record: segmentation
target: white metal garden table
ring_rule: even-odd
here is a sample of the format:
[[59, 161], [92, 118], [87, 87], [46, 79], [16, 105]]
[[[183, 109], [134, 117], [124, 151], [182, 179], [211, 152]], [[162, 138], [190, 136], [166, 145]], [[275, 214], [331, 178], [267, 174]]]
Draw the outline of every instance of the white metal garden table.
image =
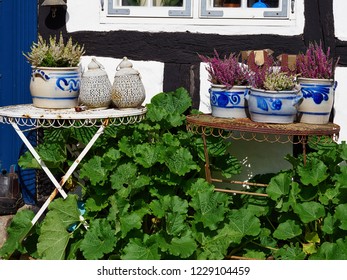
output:
[[[67, 109], [45, 109], [35, 107], [30, 104], [8, 106], [0, 107], [0, 122], [12, 125], [14, 129], [29, 150], [47, 175], [56, 188], [45, 202], [32, 220], [33, 226], [43, 213], [59, 191], [64, 199], [68, 196], [62, 187], [75, 170], [78, 165], [102, 133], [106, 127], [111, 125], [116, 126], [132, 124], [139, 122], [144, 119], [146, 111], [146, 107], [136, 108], [117, 109], [113, 108], [100, 110], [76, 110], [75, 108]], [[60, 182], [58, 182], [32, 145], [24, 133], [25, 131], [41, 128], [69, 128], [72, 127], [78, 128], [85, 127], [98, 127], [98, 129], [89, 142], [75, 160], [63, 177]]]

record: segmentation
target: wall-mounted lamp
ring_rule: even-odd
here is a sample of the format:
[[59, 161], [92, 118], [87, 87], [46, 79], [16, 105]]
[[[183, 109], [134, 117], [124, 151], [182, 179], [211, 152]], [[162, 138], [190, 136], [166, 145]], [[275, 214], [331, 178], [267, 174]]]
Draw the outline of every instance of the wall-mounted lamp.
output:
[[54, 18], [55, 18], [57, 9], [59, 6], [66, 6], [66, 4], [64, 0], [45, 0], [42, 4], [41, 6], [47, 6], [51, 8], [52, 16]]

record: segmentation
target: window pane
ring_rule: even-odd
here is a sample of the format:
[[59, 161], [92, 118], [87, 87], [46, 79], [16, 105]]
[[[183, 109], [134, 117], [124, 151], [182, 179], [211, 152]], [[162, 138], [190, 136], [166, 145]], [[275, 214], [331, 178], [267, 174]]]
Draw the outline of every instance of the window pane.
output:
[[222, 2], [222, 5], [220, 6], [233, 8], [237, 7], [241, 7], [241, 0], [225, 0], [223, 1], [214, 1], [217, 2]]
[[153, 2], [153, 6], [171, 6], [182, 7], [183, 5], [183, 0], [152, 0]]
[[279, 0], [248, 0], [247, 2], [247, 6], [249, 7], [260, 8], [278, 8], [279, 6]]
[[147, 5], [147, 0], [122, 0], [122, 6], [143, 6]]

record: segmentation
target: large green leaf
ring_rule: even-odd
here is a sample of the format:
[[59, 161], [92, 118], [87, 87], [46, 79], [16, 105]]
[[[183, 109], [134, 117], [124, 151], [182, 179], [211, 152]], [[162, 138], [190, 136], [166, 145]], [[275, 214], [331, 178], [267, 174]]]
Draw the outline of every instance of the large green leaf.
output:
[[334, 176], [334, 180], [340, 185], [338, 186], [347, 186], [347, 165], [341, 165], [340, 167], [339, 165], [340, 171], [340, 173], [336, 173]]
[[342, 141], [342, 143], [340, 143], [339, 147], [340, 151], [340, 155], [343, 160], [347, 161], [347, 145], [345, 141]]
[[194, 239], [191, 235], [191, 231], [187, 231], [185, 234], [180, 237], [173, 237], [168, 247], [169, 252], [174, 256], [178, 256], [182, 258], [187, 258], [193, 254], [197, 247], [197, 245]]
[[[138, 238], [132, 238], [129, 242], [124, 248], [124, 253], [121, 257], [122, 259], [127, 260], [160, 260], [160, 256], [158, 252], [158, 244], [156, 243], [149, 243]], [[146, 239], [146, 236], [143, 237]]]
[[252, 236], [256, 236], [261, 233], [261, 229], [260, 220], [255, 216], [251, 213], [245, 209], [241, 209], [237, 210], [233, 210], [231, 211], [231, 215], [229, 217], [230, 221], [228, 225], [229, 233], [232, 242], [236, 243], [240, 243], [243, 237], [248, 236], [246, 235]]
[[286, 173], [280, 173], [271, 179], [266, 191], [270, 198], [274, 200], [277, 200], [283, 196], [285, 196], [289, 194], [290, 188], [292, 182], [292, 178], [290, 174]]
[[173, 92], [161, 93], [156, 95], [151, 99], [151, 103], [147, 105], [148, 110], [146, 115], [148, 119], [154, 122], [160, 122], [166, 120], [170, 126], [175, 127], [182, 125], [184, 119], [181, 115], [191, 106], [191, 99], [188, 92], [184, 88], [180, 88]]
[[321, 226], [322, 231], [328, 234], [333, 234], [335, 228], [335, 224], [336, 220], [329, 212], [325, 218], [324, 217], [322, 228]]
[[302, 184], [316, 186], [320, 183], [322, 182], [329, 176], [327, 172], [328, 169], [326, 165], [320, 160], [316, 158], [308, 158], [306, 165], [299, 165], [298, 168], [298, 173], [300, 176]]
[[58, 215], [54, 217], [56, 217], [61, 221], [63, 225], [67, 228], [73, 224], [74, 223], [80, 221], [80, 211], [78, 207], [77, 202], [78, 198], [77, 195], [73, 195], [69, 194], [66, 199], [58, 198], [53, 201], [48, 207], [49, 211], [46, 217], [49, 217], [51, 214]]
[[347, 204], [340, 204], [335, 208], [335, 212], [334, 216], [340, 223], [339, 227], [344, 230], [347, 230]]
[[133, 181], [136, 177], [137, 173], [137, 166], [133, 163], [127, 163], [121, 165], [117, 167], [116, 171], [111, 175], [111, 178], [112, 188], [116, 190], [120, 190], [126, 185]]
[[34, 217], [34, 213], [30, 210], [25, 210], [25, 209], [16, 213], [11, 222], [7, 230], [8, 235], [4, 244], [0, 249], [0, 258], [5, 259], [9, 258], [15, 251], [21, 249], [21, 243], [27, 235], [31, 229], [32, 225], [31, 221]]
[[165, 215], [166, 225], [166, 230], [167, 234], [175, 236], [181, 234], [179, 233], [183, 232], [187, 227], [186, 223], [185, 225], [186, 215], [184, 215], [176, 213], [168, 213]]
[[325, 209], [323, 205], [317, 202], [311, 201], [310, 202], [306, 202], [299, 204], [298, 204], [294, 207], [294, 211], [300, 218], [303, 223], [309, 223], [309, 222], [317, 220], [322, 217], [325, 216]]
[[194, 196], [192, 198], [190, 205], [194, 208], [195, 212], [194, 214], [195, 222], [202, 222], [204, 226], [209, 228], [213, 230], [217, 228], [219, 222], [223, 221], [225, 218], [225, 213], [229, 210], [225, 206], [228, 199], [225, 194], [217, 192], [201, 192], [203, 193], [198, 193]]
[[229, 234], [229, 226], [225, 225], [223, 229], [216, 232], [216, 235], [212, 236], [213, 237], [206, 235], [202, 232], [196, 233], [201, 237], [197, 239], [199, 239], [201, 244], [201, 248], [198, 248], [197, 253], [197, 259], [202, 260], [220, 260], [224, 259], [227, 253], [227, 250], [232, 240]]
[[67, 230], [75, 223], [80, 222], [80, 212], [77, 205], [77, 196], [73, 195], [68, 195], [66, 199], [59, 198], [53, 201], [48, 207], [49, 211], [46, 216], [43, 222], [41, 229], [41, 234], [39, 237], [37, 248], [39, 254], [42, 259], [46, 259], [57, 260], [64, 259], [65, 255], [65, 251], [72, 234]]
[[306, 256], [306, 255], [303, 251], [298, 242], [294, 244], [290, 243], [291, 244], [286, 244], [281, 248], [278, 250], [274, 251], [274, 255], [276, 259], [289, 260], [304, 260]]
[[65, 251], [69, 241], [71, 234], [67, 231], [63, 221], [59, 217], [59, 213], [52, 213], [46, 217], [41, 229], [41, 234], [38, 241], [37, 247], [38, 253], [41, 259], [56, 260], [63, 260], [65, 257]]
[[189, 149], [183, 147], [176, 149], [176, 148], [171, 150], [166, 153], [166, 161], [165, 163], [172, 173], [182, 176], [192, 170], [197, 170], [201, 169], [199, 167], [193, 159], [192, 155], [189, 150]]
[[146, 143], [142, 144], [136, 145], [134, 157], [135, 161], [143, 166], [143, 167], [148, 168], [152, 167], [158, 160], [160, 156], [161, 151], [160, 147], [153, 145], [149, 143]]
[[186, 200], [184, 200], [177, 196], [166, 195], [159, 197], [159, 200], [153, 200], [149, 206], [151, 210], [153, 215], [160, 219], [165, 218], [165, 227], [167, 234], [172, 235], [178, 235], [182, 232], [186, 230], [187, 226], [185, 222], [187, 216], [188, 208], [188, 204]]
[[302, 231], [300, 226], [293, 220], [288, 220], [278, 225], [280, 226], [278, 226], [276, 229], [273, 234], [274, 237], [281, 240], [286, 240], [291, 239], [302, 234]]
[[120, 225], [122, 238], [124, 238], [128, 233], [130, 231], [133, 229], [140, 229], [142, 225], [143, 220], [143, 216], [149, 212], [146, 208], [141, 208], [141, 209], [134, 211], [130, 213], [123, 213], [120, 217], [119, 222], [120, 220]]
[[310, 258], [310, 260], [346, 260], [347, 258], [347, 241], [346, 237], [345, 239], [339, 238], [341, 239], [336, 240], [336, 243], [326, 242], [323, 243], [319, 248], [316, 254], [313, 254]]
[[83, 178], [85, 177], [89, 179], [92, 185], [103, 185], [107, 178], [107, 170], [106, 168], [102, 166], [102, 158], [98, 156], [95, 156], [87, 162], [83, 164], [83, 165], [80, 171], [80, 177]]
[[115, 245], [116, 241], [114, 230], [106, 219], [96, 219], [91, 222], [90, 226], [83, 239], [80, 245], [82, 251], [85, 258], [91, 260], [95, 260], [100, 259], [106, 254], [112, 252]]

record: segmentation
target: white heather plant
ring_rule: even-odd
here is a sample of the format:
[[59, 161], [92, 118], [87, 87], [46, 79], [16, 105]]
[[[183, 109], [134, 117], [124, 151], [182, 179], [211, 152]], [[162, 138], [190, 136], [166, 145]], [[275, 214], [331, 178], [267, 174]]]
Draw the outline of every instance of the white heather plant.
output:
[[31, 51], [27, 53], [22, 53], [25, 57], [32, 66], [39, 67], [76, 67], [80, 62], [81, 56], [85, 53], [84, 46], [72, 42], [71, 36], [65, 45], [64, 40], [61, 33], [58, 42], [56, 36], [50, 36], [48, 43], [40, 34], [38, 37], [38, 42], [33, 44], [31, 47]]
[[287, 73], [283, 72], [275, 72], [268, 74], [265, 78], [264, 83], [263, 85], [264, 89], [273, 91], [290, 90], [294, 89], [295, 85], [295, 76], [291, 75], [287, 75]]

